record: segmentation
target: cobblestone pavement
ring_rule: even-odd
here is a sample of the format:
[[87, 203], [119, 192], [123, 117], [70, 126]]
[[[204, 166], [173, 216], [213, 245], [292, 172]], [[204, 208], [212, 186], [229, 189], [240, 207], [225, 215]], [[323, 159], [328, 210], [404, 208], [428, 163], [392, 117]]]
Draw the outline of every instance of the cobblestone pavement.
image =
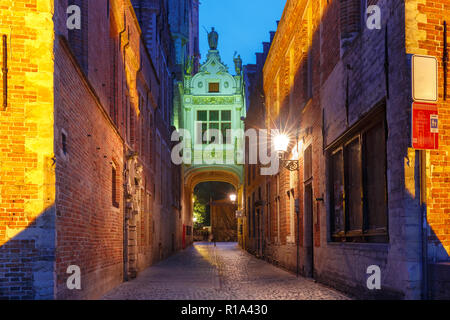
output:
[[111, 299], [126, 300], [130, 299], [143, 300], [297, 300], [339, 300], [348, 299], [345, 295], [322, 285], [301, 277], [297, 278], [292, 274], [254, 257], [238, 247], [236, 243], [217, 243], [217, 247], [208, 243], [196, 243], [195, 245], [141, 272], [136, 279], [122, 284], [105, 295], [102, 299]]

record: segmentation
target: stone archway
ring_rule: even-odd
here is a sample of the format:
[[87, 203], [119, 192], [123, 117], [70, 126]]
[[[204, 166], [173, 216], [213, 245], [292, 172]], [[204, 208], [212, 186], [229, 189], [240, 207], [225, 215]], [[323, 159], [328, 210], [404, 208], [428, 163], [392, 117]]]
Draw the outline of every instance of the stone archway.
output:
[[186, 171], [185, 176], [185, 186], [188, 190], [193, 191], [196, 185], [203, 182], [208, 182], [212, 181], [221, 182], [225, 182], [230, 184], [234, 186], [236, 190], [238, 190], [241, 180], [238, 174], [230, 170], [204, 167], [204, 168]]
[[[222, 182], [227, 183], [233, 186], [237, 192], [242, 183], [241, 175], [239, 170], [233, 170], [234, 168], [211, 166], [202, 166], [195, 168], [185, 168], [184, 175], [184, 197], [187, 201], [185, 203], [187, 212], [186, 216], [188, 217], [186, 223], [192, 227], [193, 211], [193, 201], [192, 203], [194, 188], [199, 184], [205, 182]], [[188, 246], [190, 242], [191, 244], [193, 239], [186, 239], [184, 241]]]

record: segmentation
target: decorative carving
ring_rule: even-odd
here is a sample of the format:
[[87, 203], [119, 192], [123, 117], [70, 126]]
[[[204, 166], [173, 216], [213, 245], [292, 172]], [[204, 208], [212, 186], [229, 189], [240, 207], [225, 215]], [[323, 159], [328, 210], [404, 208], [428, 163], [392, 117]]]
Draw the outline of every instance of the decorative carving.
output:
[[219, 105], [230, 104], [234, 104], [234, 97], [194, 97], [193, 100], [193, 104], [198, 105]]
[[140, 209], [141, 198], [141, 194], [140, 190], [142, 185], [142, 175], [143, 167], [138, 162], [138, 156], [137, 152], [131, 152], [127, 157], [125, 173], [126, 188], [125, 189], [126, 207], [127, 217], [130, 218], [132, 213], [134, 215], [139, 213]]
[[126, 230], [127, 248], [128, 253], [127, 262], [127, 279], [135, 278], [137, 274], [137, 254], [136, 250], [137, 246], [137, 216], [141, 210], [142, 198], [141, 200], [142, 175], [143, 167], [138, 161], [138, 152], [131, 152], [126, 156], [125, 179], [125, 215], [126, 219], [125, 226]]

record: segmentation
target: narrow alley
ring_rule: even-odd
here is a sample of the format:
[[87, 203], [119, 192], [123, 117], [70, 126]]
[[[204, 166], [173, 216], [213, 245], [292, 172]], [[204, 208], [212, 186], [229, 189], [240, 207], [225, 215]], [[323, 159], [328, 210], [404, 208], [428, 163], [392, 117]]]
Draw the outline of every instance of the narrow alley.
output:
[[345, 300], [349, 298], [334, 290], [302, 277], [296, 279], [295, 275], [256, 258], [238, 247], [237, 243], [217, 243], [216, 247], [210, 242], [200, 242], [141, 272], [136, 279], [122, 284], [105, 295], [102, 299], [113, 300], [269, 300]]
[[[450, 300], [450, 0], [0, 0], [0, 300], [153, 300], [159, 308], [163, 300], [198, 300], [214, 300], [247, 300], [363, 300]], [[302, 307], [294, 306], [294, 312], [305, 312]], [[335, 308], [318, 308], [335, 313]]]

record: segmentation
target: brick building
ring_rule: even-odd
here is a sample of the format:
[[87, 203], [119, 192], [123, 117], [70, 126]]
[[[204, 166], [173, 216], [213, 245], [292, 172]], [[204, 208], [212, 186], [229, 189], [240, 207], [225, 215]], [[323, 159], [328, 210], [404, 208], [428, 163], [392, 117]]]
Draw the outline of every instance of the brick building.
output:
[[[63, 299], [96, 298], [123, 281], [135, 277], [138, 272], [156, 261], [163, 259], [182, 247], [184, 217], [181, 211], [180, 169], [170, 162], [171, 135], [173, 46], [169, 26], [168, 1], [146, 1], [147, 8], [138, 7], [144, 2], [124, 0], [111, 1], [43, 0], [18, 2], [6, 0], [0, 6], [0, 33], [6, 39], [1, 47], [2, 65], [8, 62], [7, 82], [3, 82], [6, 72], [1, 73], [2, 86], [0, 92], [3, 107], [0, 112], [0, 261], [0, 298], [25, 299]], [[70, 275], [67, 271], [72, 264], [81, 269], [81, 289], [70, 290], [65, 282]], [[67, 11], [72, 4], [80, 8], [81, 28], [69, 29], [67, 20], [78, 11]]]
[[[237, 230], [242, 230], [242, 234], [239, 234], [240, 238], [239, 244], [247, 249], [251, 252], [260, 257], [264, 256], [265, 240], [264, 234], [267, 232], [267, 221], [263, 221], [263, 209], [267, 218], [269, 210], [261, 208], [270, 202], [265, 197], [270, 191], [269, 186], [266, 182], [266, 176], [260, 175], [261, 166], [257, 163], [249, 163], [249, 147], [246, 151], [246, 160], [244, 171], [244, 198], [242, 202], [243, 209], [243, 214], [238, 221], [239, 226]], [[249, 64], [244, 67], [244, 77], [246, 85], [247, 116], [245, 120], [245, 130], [256, 130], [265, 128], [266, 114], [264, 97], [263, 78], [263, 68], [270, 49], [271, 42], [262, 42], [263, 52], [256, 53], [256, 64]], [[270, 41], [272, 41], [276, 32], [270, 32]], [[248, 143], [252, 143], [249, 138]]]
[[[288, 0], [264, 66], [263, 77], [265, 112], [259, 107], [266, 128], [280, 130], [291, 136], [288, 159], [299, 159], [299, 170], [289, 171], [282, 167], [276, 176], [260, 176], [259, 171], [247, 166], [246, 178], [251, 180], [246, 191], [247, 249], [281, 266], [360, 297], [369, 298], [383, 297], [408, 299], [450, 297], [449, 266], [449, 173], [448, 168], [449, 136], [449, 96], [444, 97], [444, 69], [444, 21], [450, 18], [450, 1], [394, 0], [340, 0], [328, 1]], [[439, 151], [420, 151], [411, 148], [411, 54], [435, 55], [439, 62]], [[369, 290], [366, 285], [367, 268], [373, 264], [381, 269], [381, 290]], [[381, 15], [381, 29], [367, 28], [367, 5], [378, 5]]]

